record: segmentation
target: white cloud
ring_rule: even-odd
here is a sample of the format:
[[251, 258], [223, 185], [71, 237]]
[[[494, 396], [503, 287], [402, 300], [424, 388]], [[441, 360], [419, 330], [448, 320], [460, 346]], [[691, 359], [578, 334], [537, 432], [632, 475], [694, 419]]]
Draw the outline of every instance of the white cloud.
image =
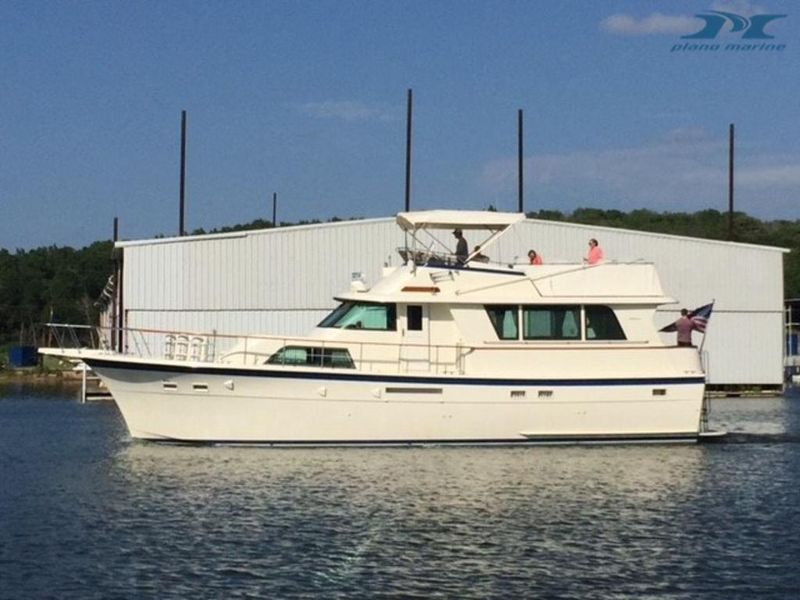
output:
[[[728, 167], [727, 135], [714, 137], [703, 128], [680, 128], [668, 132], [659, 139], [638, 146], [591, 151], [535, 155], [525, 159], [526, 181], [530, 183], [531, 194], [543, 200], [551, 198], [550, 204], [568, 209], [570, 202], [596, 206], [628, 209], [646, 206], [655, 210], [696, 210], [719, 201], [721, 207], [727, 197]], [[744, 202], [759, 203], [753, 212], [787, 211], [788, 204], [800, 197], [800, 154], [764, 155], [737, 146], [736, 179], [737, 197]], [[485, 164], [480, 181], [490, 194], [505, 195], [516, 186], [517, 166], [513, 159], [501, 159]]]
[[678, 144], [688, 143], [709, 142], [713, 140], [710, 132], [706, 129], [702, 127], [680, 127], [667, 132], [662, 136], [661, 140], [670, 143], [680, 143]]
[[792, 187], [796, 187], [800, 186], [800, 163], [790, 164], [770, 166], [755, 166], [740, 170], [736, 176], [736, 182], [741, 185], [752, 187], [769, 186]]
[[[600, 28], [612, 34], [628, 36], [667, 35], [677, 35], [690, 34], [702, 28], [704, 22], [693, 15], [667, 15], [657, 12], [648, 16], [639, 18], [626, 14], [614, 14], [600, 21]], [[766, 9], [747, 0], [718, 0], [712, 4], [710, 10], [729, 12], [747, 17], [768, 12]], [[707, 11], [699, 10], [698, 15]]]
[[379, 106], [372, 106], [356, 101], [327, 101], [323, 102], [312, 102], [301, 105], [300, 110], [311, 117], [326, 119], [330, 118], [348, 121], [386, 120], [395, 120], [399, 118], [395, 111]]
[[624, 14], [616, 14], [603, 19], [600, 24], [601, 29], [614, 34], [632, 36], [638, 36], [672, 34], [687, 34], [697, 30], [702, 25], [702, 21], [690, 16], [684, 16], [680, 15], [672, 16], [659, 13], [655, 13], [640, 19]]
[[746, 0], [721, 0], [721, 1], [712, 2], [711, 9], [718, 11], [729, 12], [747, 17], [757, 14], [770, 12], [763, 7], [755, 4]]

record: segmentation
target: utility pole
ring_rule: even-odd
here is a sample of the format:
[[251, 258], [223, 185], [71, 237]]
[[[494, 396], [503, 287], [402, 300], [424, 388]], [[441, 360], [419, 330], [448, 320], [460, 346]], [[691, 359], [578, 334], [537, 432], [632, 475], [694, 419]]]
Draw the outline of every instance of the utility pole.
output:
[[524, 213], [524, 197], [523, 192], [524, 188], [523, 143], [523, 110], [519, 108], [518, 113], [518, 212]]
[[406, 158], [405, 181], [405, 200], [404, 211], [410, 212], [410, 197], [411, 175], [412, 143], [412, 121], [413, 99], [413, 93], [412, 89], [408, 89], [407, 96], [407, 116], [406, 139]]
[[729, 128], [729, 174], [728, 213], [728, 240], [734, 240], [734, 226], [733, 222], [734, 216], [734, 151], [735, 129], [734, 125], [732, 122]]
[[180, 163], [180, 190], [179, 213], [179, 236], [186, 236], [185, 221], [185, 188], [186, 166], [186, 152], [187, 130], [187, 113], [183, 109], [181, 119], [181, 140]]

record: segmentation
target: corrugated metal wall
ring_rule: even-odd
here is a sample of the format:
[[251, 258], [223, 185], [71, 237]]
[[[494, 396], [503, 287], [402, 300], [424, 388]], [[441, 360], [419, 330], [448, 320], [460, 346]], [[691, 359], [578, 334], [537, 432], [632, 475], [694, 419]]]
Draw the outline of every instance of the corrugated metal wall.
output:
[[352, 272], [363, 272], [368, 281], [375, 281], [379, 276], [384, 262], [400, 263], [394, 248], [403, 244], [403, 235], [389, 219], [268, 230], [236, 234], [124, 243], [124, 288], [127, 325], [133, 327], [250, 333], [302, 334], [322, 318], [335, 303], [332, 296], [349, 288]]
[[[509, 236], [517, 236], [519, 240], [508, 240], [510, 248], [523, 241], [545, 256], [545, 261], [576, 261], [586, 254], [589, 238], [597, 238], [608, 260], [631, 261], [640, 259], [655, 263], [665, 292], [677, 299], [678, 305], [662, 307], [657, 316], [657, 324], [666, 325], [675, 320], [681, 307], [692, 309], [715, 300], [715, 305], [705, 344], [710, 382], [717, 384], [781, 384], [783, 376], [783, 251], [775, 248], [597, 227], [529, 220]], [[665, 340], [674, 341], [673, 334], [664, 336]], [[703, 339], [695, 333], [695, 341]]]
[[[400, 264], [395, 248], [403, 244], [404, 237], [391, 218], [208, 236], [122, 243], [125, 258], [124, 277], [125, 307], [128, 327], [234, 333], [272, 333], [282, 335], [301, 335], [318, 322], [335, 303], [331, 296], [348, 288], [352, 272], [363, 272], [369, 283], [378, 280], [383, 263]], [[657, 318], [660, 325], [674, 321], [681, 306], [693, 308], [716, 299], [715, 310], [704, 349], [708, 351], [710, 382], [718, 384], [780, 384], [782, 380], [783, 326], [782, 250], [771, 248], [570, 224], [528, 220], [486, 251], [493, 260], [524, 262], [528, 248], [535, 248], [547, 262], [576, 262], [586, 254], [588, 238], [598, 238], [608, 260], [630, 261], [640, 259], [657, 264], [664, 289], [679, 302], [675, 307], [664, 307]], [[477, 233], [468, 232], [469, 247], [481, 242]], [[442, 240], [452, 245], [451, 235]]]

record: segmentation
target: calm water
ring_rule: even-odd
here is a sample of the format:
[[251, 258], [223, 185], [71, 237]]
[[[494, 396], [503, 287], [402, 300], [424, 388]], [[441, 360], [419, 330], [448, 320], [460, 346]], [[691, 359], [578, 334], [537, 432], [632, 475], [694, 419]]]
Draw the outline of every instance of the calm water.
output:
[[318, 450], [157, 446], [131, 442], [113, 402], [79, 405], [70, 390], [0, 387], [0, 598], [687, 598], [798, 598], [800, 577], [800, 395], [771, 399], [715, 401], [713, 423], [735, 432], [723, 443], [693, 446], [673, 445], [499, 448], [329, 449]]

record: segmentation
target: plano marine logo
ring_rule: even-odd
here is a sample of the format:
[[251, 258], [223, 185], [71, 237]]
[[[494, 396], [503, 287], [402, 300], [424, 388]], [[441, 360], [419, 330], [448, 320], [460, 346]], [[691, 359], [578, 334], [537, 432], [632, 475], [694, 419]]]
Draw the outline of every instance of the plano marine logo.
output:
[[755, 15], [749, 18], [732, 13], [719, 11], [707, 11], [711, 14], [699, 14], [694, 16], [705, 20], [705, 26], [695, 34], [680, 36], [684, 39], [714, 39], [722, 30], [726, 23], [730, 22], [732, 26], [730, 30], [732, 33], [742, 31], [741, 39], [774, 39], [774, 36], [765, 33], [764, 28], [767, 24], [774, 20], [786, 17], [788, 15], [772, 14]]
[[723, 44], [717, 42], [705, 43], [686, 42], [672, 45], [671, 52], [719, 51], [748, 53], [768, 51], [781, 52], [786, 48], [786, 44], [761, 42], [756, 40], [772, 40], [776, 37], [765, 32], [765, 27], [776, 20], [786, 18], [786, 14], [762, 14], [746, 17], [728, 12], [710, 10], [706, 13], [694, 15], [705, 21], [704, 26], [698, 32], [681, 36], [681, 39], [692, 40], [716, 40], [721, 33], [725, 37], [733, 37], [732, 34], [737, 34], [741, 42], [730, 42]]

